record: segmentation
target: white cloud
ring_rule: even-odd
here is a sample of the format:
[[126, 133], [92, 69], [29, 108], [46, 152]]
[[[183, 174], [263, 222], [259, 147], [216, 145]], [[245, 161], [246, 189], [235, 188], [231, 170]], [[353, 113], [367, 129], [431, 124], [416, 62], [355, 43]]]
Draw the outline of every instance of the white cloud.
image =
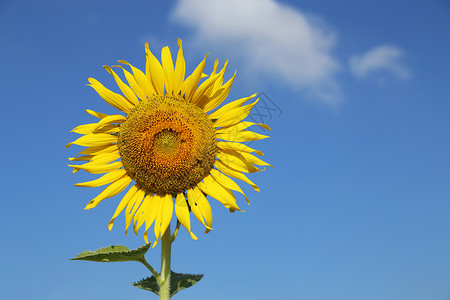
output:
[[391, 73], [400, 79], [406, 80], [411, 76], [410, 72], [402, 62], [404, 55], [403, 51], [397, 47], [390, 45], [382, 45], [372, 49], [361, 55], [355, 55], [350, 58], [350, 68], [353, 74], [359, 78], [364, 78], [373, 73], [383, 72], [387, 72]]
[[339, 64], [331, 54], [336, 41], [336, 35], [320, 19], [304, 13], [294, 8], [273, 0], [179, 0], [172, 14], [172, 20], [176, 21], [193, 29], [193, 41], [204, 48], [222, 53], [239, 62], [245, 69], [246, 73], [251, 74], [255, 77], [260, 75], [272, 79], [277, 79], [286, 84], [305, 90], [315, 98], [328, 103], [335, 104], [338, 98], [338, 85], [334, 78], [334, 74], [339, 68]]

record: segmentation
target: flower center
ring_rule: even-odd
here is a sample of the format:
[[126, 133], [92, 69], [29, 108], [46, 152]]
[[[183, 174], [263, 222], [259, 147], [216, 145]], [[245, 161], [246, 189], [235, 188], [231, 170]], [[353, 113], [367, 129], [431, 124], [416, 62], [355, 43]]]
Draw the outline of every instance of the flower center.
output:
[[155, 135], [154, 144], [155, 151], [169, 156], [173, 155], [176, 151], [180, 149], [181, 143], [180, 133], [174, 131], [170, 129], [168, 130], [164, 130]]
[[131, 110], [125, 122], [121, 124], [118, 142], [119, 150], [124, 167], [128, 174], [141, 186], [156, 194], [177, 194], [194, 186], [207, 176], [213, 167], [218, 149], [215, 129], [207, 114], [198, 107], [190, 103], [186, 103], [184, 99], [172, 96], [155, 96], [145, 101], [142, 101]]

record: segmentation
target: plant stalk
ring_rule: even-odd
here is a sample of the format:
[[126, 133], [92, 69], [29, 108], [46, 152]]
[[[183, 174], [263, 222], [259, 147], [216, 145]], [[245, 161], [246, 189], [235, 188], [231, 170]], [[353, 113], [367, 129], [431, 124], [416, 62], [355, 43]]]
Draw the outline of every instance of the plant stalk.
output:
[[172, 238], [170, 230], [170, 224], [164, 234], [162, 238], [161, 245], [161, 271], [160, 275], [161, 279], [160, 289], [159, 292], [160, 300], [170, 300], [170, 272], [171, 254], [171, 250]]

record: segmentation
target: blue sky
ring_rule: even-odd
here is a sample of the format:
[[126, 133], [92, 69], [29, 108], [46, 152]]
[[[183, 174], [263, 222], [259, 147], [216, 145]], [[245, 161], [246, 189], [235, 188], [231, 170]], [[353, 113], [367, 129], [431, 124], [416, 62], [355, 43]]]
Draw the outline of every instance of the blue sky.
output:
[[[176, 299], [196, 299], [437, 300], [450, 299], [450, 160], [450, 87], [450, 5], [448, 1], [276, 1], [270, 0], [234, 1], [178, 0], [165, 3], [146, 1], [0, 1], [0, 37], [2, 108], [1, 181], [3, 216], [0, 220], [2, 242], [0, 299], [149, 299], [153, 296], [128, 284], [149, 275], [144, 267], [133, 263], [99, 264], [66, 260], [85, 250], [118, 243], [133, 248], [143, 245], [142, 233], [125, 236], [123, 216], [119, 217], [111, 233], [106, 227], [121, 197], [110, 198], [93, 210], [83, 211], [84, 206], [101, 190], [73, 187], [74, 183], [92, 179], [88, 174], [72, 174], [67, 158], [75, 153], [75, 149], [64, 150], [64, 145], [76, 137], [68, 132], [77, 125], [93, 121], [84, 109], [113, 112], [85, 83], [92, 76], [114, 90], [114, 81], [102, 67], [124, 59], [142, 68], [145, 62], [144, 43], [149, 40], [151, 49], [157, 53], [166, 45], [176, 50], [176, 37], [182, 38], [189, 73], [210, 52], [206, 69], [210, 71], [215, 58], [230, 59], [228, 78], [236, 68], [238, 73], [229, 98], [235, 99], [263, 91], [267, 106], [257, 106], [265, 122], [272, 127], [271, 139], [253, 143], [275, 167], [251, 177], [261, 188], [261, 194], [245, 188], [252, 204], [244, 213], [231, 214], [216, 201], [211, 199], [215, 229], [205, 236], [200, 224], [193, 222], [199, 241], [193, 241], [183, 229], [173, 247], [173, 270], [179, 272], [205, 273], [204, 279], [197, 285], [176, 295]], [[158, 246], [146, 256], [155, 267], [160, 267]], [[266, 108], [275, 109], [270, 117]]]

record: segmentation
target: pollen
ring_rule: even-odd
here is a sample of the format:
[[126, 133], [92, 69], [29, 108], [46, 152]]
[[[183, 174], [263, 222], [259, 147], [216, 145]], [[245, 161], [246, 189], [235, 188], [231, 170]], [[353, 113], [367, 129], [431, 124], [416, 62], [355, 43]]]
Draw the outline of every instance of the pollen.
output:
[[180, 97], [163, 95], [165, 96], [155, 96], [139, 103], [128, 113], [126, 121], [121, 124], [118, 140], [119, 152], [126, 172], [139, 185], [152, 193], [163, 195], [168, 194], [176, 194], [193, 187], [209, 174], [214, 164], [218, 150], [215, 129], [211, 120], [203, 110]]

